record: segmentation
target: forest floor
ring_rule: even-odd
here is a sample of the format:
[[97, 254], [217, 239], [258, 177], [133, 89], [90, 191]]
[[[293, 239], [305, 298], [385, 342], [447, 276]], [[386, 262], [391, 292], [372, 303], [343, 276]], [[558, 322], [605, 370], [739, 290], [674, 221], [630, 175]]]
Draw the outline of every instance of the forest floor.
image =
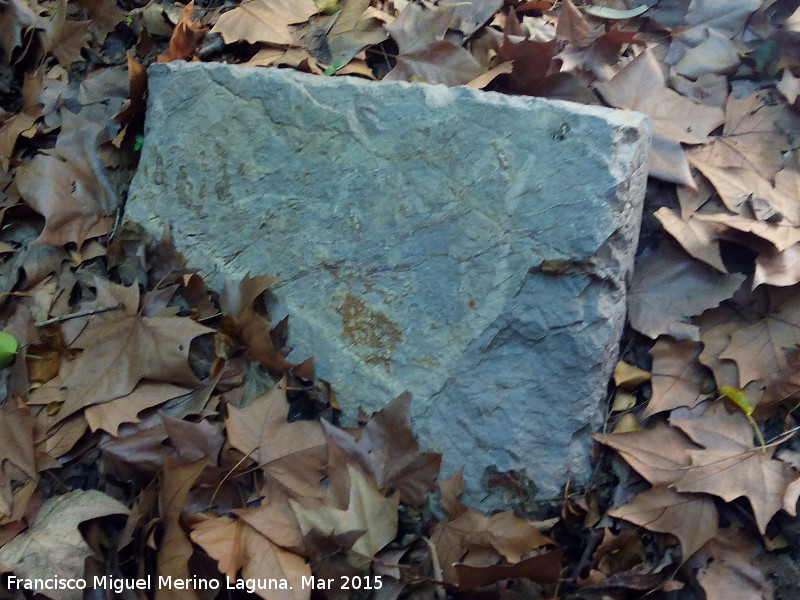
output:
[[[475, 0], [453, 4], [396, 0], [257, 0], [179, 4], [126, 0], [6, 0], [0, 3], [0, 386], [0, 560], [8, 598], [37, 593], [55, 600], [77, 600], [84, 581], [96, 597], [209, 599], [256, 594], [265, 600], [318, 598], [689, 599], [759, 600], [800, 597], [800, 449], [796, 438], [800, 400], [800, 0], [715, 0], [626, 1]], [[460, 476], [437, 483], [440, 456], [420, 451], [409, 426], [407, 396], [351, 428], [338, 427], [335, 392], [314, 378], [312, 362], [287, 362], [287, 322], [270, 323], [262, 297], [274, 279], [265, 273], [214, 291], [181, 258], [167, 235], [156, 242], [122, 218], [123, 201], [142, 143], [148, 64], [174, 60], [198, 60], [296, 69], [314, 74], [439, 83], [639, 110], [651, 118], [654, 140], [641, 243], [629, 300], [629, 320], [603, 431], [595, 434], [595, 475], [585, 488], [565, 488], [563, 502], [540, 514], [521, 511], [484, 515], [459, 503]], [[248, 375], [274, 382], [267, 393], [253, 394]]]

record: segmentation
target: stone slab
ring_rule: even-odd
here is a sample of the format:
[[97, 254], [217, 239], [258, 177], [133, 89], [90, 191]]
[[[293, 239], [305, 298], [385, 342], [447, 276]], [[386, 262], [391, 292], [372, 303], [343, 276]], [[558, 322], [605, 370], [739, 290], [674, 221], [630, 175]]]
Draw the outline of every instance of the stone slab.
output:
[[465, 88], [306, 75], [295, 71], [175, 62], [150, 67], [145, 143], [125, 213], [157, 234], [169, 222], [178, 248], [217, 286], [226, 278], [266, 272], [281, 277], [274, 289], [273, 319], [290, 314], [291, 359], [314, 357], [318, 375], [331, 382], [346, 410], [375, 410], [406, 389], [413, 393], [412, 423], [425, 449], [444, 452], [443, 475], [464, 464], [468, 501], [483, 508], [503, 506], [514, 500], [488, 475], [510, 470], [539, 498], [555, 497], [567, 479], [581, 484], [589, 475], [588, 433], [597, 427], [625, 316], [626, 284], [638, 236], [650, 134], [643, 114], [541, 99], [507, 96]]

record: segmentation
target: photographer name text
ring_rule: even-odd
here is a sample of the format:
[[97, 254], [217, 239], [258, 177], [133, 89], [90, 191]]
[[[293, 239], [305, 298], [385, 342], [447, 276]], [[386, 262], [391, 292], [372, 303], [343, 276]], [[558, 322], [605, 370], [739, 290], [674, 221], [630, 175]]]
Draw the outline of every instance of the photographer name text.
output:
[[245, 590], [250, 593], [260, 590], [291, 590], [296, 585], [301, 589], [379, 590], [382, 586], [381, 576], [342, 576], [334, 578], [322, 578], [311, 576], [300, 576], [296, 582], [291, 582], [286, 578], [274, 578], [226, 579], [193, 577], [187, 578], [177, 578], [170, 576], [147, 576], [140, 578], [124, 578], [108, 576], [95, 576], [91, 579], [61, 577], [57, 575], [46, 578], [21, 578], [9, 574], [6, 583], [9, 589], [38, 591], [98, 589], [111, 590], [118, 594], [125, 590], [173, 589], [178, 590]]

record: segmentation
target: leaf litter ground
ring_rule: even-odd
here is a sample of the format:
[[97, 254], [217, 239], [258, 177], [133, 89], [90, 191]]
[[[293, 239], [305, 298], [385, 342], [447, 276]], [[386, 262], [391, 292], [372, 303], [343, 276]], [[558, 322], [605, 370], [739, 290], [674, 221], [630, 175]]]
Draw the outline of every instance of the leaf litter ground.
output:
[[[105, 0], [9, 0], [0, 6], [0, 290], [0, 383], [0, 565], [10, 589], [12, 578], [225, 578], [241, 584], [221, 594], [266, 598], [724, 598], [749, 599], [796, 598], [800, 592], [797, 502], [800, 495], [800, 450], [797, 445], [800, 350], [800, 166], [799, 153], [800, 12], [797, 2], [778, 0], [680, 0], [669, 3], [491, 0], [459, 2], [356, 0], [256, 0], [180, 4]], [[411, 432], [405, 394], [351, 427], [339, 427], [335, 390], [314, 377], [312, 358], [297, 365], [286, 360], [288, 323], [271, 323], [262, 299], [274, 278], [260, 273], [215, 292], [177, 254], [167, 233], [153, 241], [119, 215], [141, 142], [147, 64], [174, 60], [202, 60], [296, 69], [315, 74], [458, 85], [638, 110], [650, 116], [655, 135], [642, 240], [631, 290], [628, 328], [603, 431], [595, 434], [595, 477], [585, 489], [565, 488], [563, 498], [538, 504], [521, 494], [518, 509], [486, 516], [460, 503], [461, 476], [436, 483], [440, 456], [421, 452]], [[215, 594], [176, 588], [120, 592], [125, 597], [208, 599]], [[267, 578], [322, 582], [312, 589], [249, 590], [243, 582]], [[81, 591], [58, 587], [42, 594], [56, 600], [82, 597]], [[344, 576], [361, 588], [341, 590]], [[496, 479], [513, 486], [511, 472]], [[9, 589], [14, 599], [32, 592]]]

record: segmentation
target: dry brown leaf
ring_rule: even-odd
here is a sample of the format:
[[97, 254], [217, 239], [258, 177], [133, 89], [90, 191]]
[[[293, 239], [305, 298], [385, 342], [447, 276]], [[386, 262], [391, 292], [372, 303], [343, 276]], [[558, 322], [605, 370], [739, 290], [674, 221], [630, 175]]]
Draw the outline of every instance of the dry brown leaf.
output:
[[[159, 493], [159, 511], [164, 527], [163, 536], [158, 549], [157, 576], [170, 577], [174, 579], [186, 579], [190, 577], [189, 560], [193, 553], [192, 543], [181, 525], [181, 515], [186, 497], [207, 463], [205, 458], [189, 463], [181, 463], [173, 457], [165, 461], [162, 487]], [[155, 600], [197, 600], [198, 596], [193, 589], [170, 588], [158, 586], [155, 593]]]
[[681, 430], [695, 442], [705, 447], [701, 450], [690, 450], [691, 466], [674, 485], [678, 492], [698, 492], [716, 495], [729, 503], [742, 495], [749, 500], [760, 532], [765, 533], [767, 524], [777, 511], [783, 507], [784, 494], [791, 480], [791, 469], [786, 463], [772, 458], [774, 448], [763, 449], [753, 443], [754, 431], [742, 412], [729, 413], [722, 402], [715, 404], [700, 417], [689, 419], [671, 419], [670, 423]]
[[23, 56], [15, 56], [15, 50], [23, 45], [23, 38], [35, 28], [43, 28], [42, 17], [38, 16], [43, 10], [36, 0], [10, 0], [0, 14], [0, 46], [3, 50], [5, 61], [11, 63], [20, 60]]
[[628, 390], [633, 390], [650, 380], [651, 376], [650, 372], [646, 371], [620, 360], [615, 367], [613, 375], [615, 386]]
[[115, 436], [118, 434], [119, 427], [124, 423], [135, 423], [139, 420], [137, 416], [141, 411], [160, 405], [169, 400], [190, 393], [190, 389], [166, 383], [156, 383], [144, 381], [138, 384], [134, 390], [126, 396], [86, 408], [84, 415], [92, 432], [101, 429]]
[[[409, 411], [411, 398], [409, 393], [404, 393], [373, 415], [364, 427], [356, 430], [344, 430], [322, 422], [329, 444], [336, 445], [347, 462], [357, 464], [369, 474], [379, 489], [387, 491], [399, 491], [402, 502], [417, 507], [422, 506], [427, 500], [428, 493], [434, 489], [441, 461], [441, 454], [420, 452], [418, 443], [411, 430]], [[333, 464], [335, 454], [329, 445], [329, 474], [332, 478], [336, 472], [344, 475], [345, 464]]]
[[124, 304], [122, 309], [94, 315], [71, 347], [84, 349], [76, 359], [63, 363], [58, 377], [33, 392], [30, 402], [35, 405], [63, 401], [64, 405], [55, 417], [56, 422], [69, 416], [85, 407], [106, 402], [129, 394], [142, 379], [190, 385], [199, 383], [188, 362], [189, 345], [192, 339], [211, 330], [186, 317], [143, 317], [139, 312], [139, 288], [135, 285], [129, 288], [97, 279], [96, 286], [104, 292], [97, 297], [111, 305], [117, 302]]
[[724, 225], [698, 220], [689, 215], [688, 220], [684, 220], [667, 207], [661, 207], [655, 213], [665, 230], [676, 239], [687, 253], [723, 273], [728, 272], [724, 265], [720, 252], [717, 235], [725, 229]]
[[408, 4], [393, 23], [385, 26], [385, 28], [397, 44], [399, 53], [403, 54], [421, 51], [428, 45], [438, 41], [442, 41], [454, 17], [456, 6], [451, 4], [438, 6], [428, 10], [416, 4]]
[[22, 197], [34, 210], [45, 217], [45, 227], [36, 242], [58, 246], [71, 242], [81, 246], [87, 238], [110, 232], [111, 223], [105, 224], [103, 220], [117, 208], [118, 201], [116, 195], [105, 174], [105, 168], [98, 157], [97, 150], [100, 144], [106, 141], [103, 124], [86, 121], [68, 111], [64, 111], [64, 122], [54, 149], [46, 153], [38, 154], [31, 161], [17, 168], [16, 183]]
[[244, 555], [242, 571], [242, 580], [262, 578], [266, 575], [277, 578], [281, 582], [285, 582], [286, 588], [275, 590], [256, 590], [257, 594], [265, 600], [307, 600], [312, 592], [310, 587], [302, 585], [303, 578], [308, 578], [312, 575], [309, 566], [303, 558], [295, 554], [282, 549], [275, 545], [268, 539], [246, 524], [243, 529], [244, 547]]
[[101, 41], [120, 23], [126, 19], [126, 13], [120, 9], [115, 1], [111, 0], [81, 0], [80, 3], [89, 12], [90, 18], [90, 27], [94, 30]]
[[193, 55], [200, 42], [205, 35], [207, 28], [201, 21], [192, 19], [195, 2], [191, 0], [182, 10], [170, 38], [168, 49], [157, 57], [157, 62], [168, 62], [176, 60], [183, 60]]
[[467, 590], [484, 586], [493, 583], [513, 578], [525, 578], [543, 584], [551, 584], [558, 581], [562, 571], [562, 560], [564, 549], [563, 548], [532, 557], [510, 565], [492, 565], [485, 567], [481, 567], [459, 564], [455, 565], [460, 589]]
[[699, 494], [682, 494], [662, 485], [640, 493], [633, 500], [618, 508], [609, 510], [608, 514], [614, 517], [623, 519], [652, 531], [672, 534], [680, 540], [682, 551], [682, 562], [686, 561], [710, 539], [717, 534], [719, 517], [713, 500], [707, 496]]
[[717, 537], [709, 541], [690, 563], [690, 567], [697, 570], [697, 579], [705, 592], [707, 600], [767, 600], [773, 598], [773, 587], [770, 576], [760, 559], [763, 554], [762, 543], [740, 530], [729, 528], [720, 531]]
[[289, 492], [301, 497], [318, 497], [322, 495], [319, 484], [326, 458], [325, 440], [321, 425], [318, 421], [299, 421], [292, 423], [287, 422], [288, 404], [286, 399], [285, 382], [281, 381], [265, 394], [260, 395], [243, 408], [228, 407], [228, 417], [226, 421], [228, 439], [235, 448], [254, 459], [269, 477], [281, 483]]
[[331, 64], [338, 65], [337, 73], [341, 72], [341, 68], [349, 63], [360, 52], [367, 47], [379, 44], [389, 37], [384, 25], [383, 17], [391, 19], [389, 15], [369, 6], [369, 0], [346, 0], [341, 11], [337, 14], [335, 22], [328, 32], [326, 38], [331, 57]]
[[677, 430], [662, 423], [657, 423], [652, 429], [616, 434], [592, 434], [595, 440], [617, 450], [629, 465], [653, 485], [669, 485], [680, 479], [691, 462], [690, 451], [696, 448], [688, 439]]
[[637, 258], [629, 298], [629, 319], [633, 328], [654, 339], [661, 335], [670, 335], [677, 339], [699, 340], [698, 328], [688, 322], [689, 318], [717, 305], [729, 297], [738, 289], [746, 277], [741, 274], [721, 274], [709, 267], [690, 259], [671, 240], [664, 240], [656, 250], [647, 249]]
[[279, 498], [268, 503], [262, 503], [260, 507], [240, 509], [233, 512], [243, 521], [278, 546], [299, 554], [303, 554], [303, 538], [300, 532], [300, 527], [292, 510], [285, 498]]
[[[94, 490], [76, 490], [63, 495], [52, 497], [44, 503], [29, 528], [0, 549], [0, 564], [11, 570], [20, 578], [35, 578], [52, 580], [57, 577], [64, 579], [82, 579], [84, 574], [84, 561], [93, 553], [77, 527], [88, 520], [113, 514], [128, 514], [128, 508], [104, 493]], [[83, 600], [82, 590], [53, 589], [46, 594], [55, 600]]]
[[766, 180], [771, 180], [783, 164], [783, 153], [790, 145], [785, 135], [781, 133], [778, 124], [781, 108], [770, 104], [762, 93], [755, 93], [740, 99], [731, 94], [726, 105], [723, 133], [714, 138], [712, 143], [694, 149], [690, 152], [693, 163], [706, 165], [719, 168], [728, 167], [742, 168], [755, 173]]
[[396, 65], [383, 79], [390, 81], [418, 81], [433, 84], [442, 84], [450, 86], [465, 85], [480, 75], [485, 69], [467, 50], [448, 41], [440, 41], [432, 43], [417, 51], [398, 55]]
[[753, 288], [763, 284], [780, 287], [792, 286], [800, 282], [800, 242], [783, 251], [772, 250], [759, 253], [755, 263], [756, 267], [753, 279]]
[[767, 292], [769, 303], [765, 310], [747, 325], [743, 325], [736, 331], [732, 333], [730, 343], [720, 355], [721, 359], [729, 359], [736, 362], [739, 372], [739, 387], [745, 387], [748, 383], [761, 379], [768, 379], [787, 365], [787, 353], [798, 345], [798, 332], [800, 332], [800, 303], [797, 296], [799, 290], [795, 288], [769, 288]]
[[753, 234], [770, 242], [780, 251], [787, 249], [800, 241], [800, 229], [787, 222], [769, 223], [771, 222], [760, 221], [737, 215], [719, 214], [703, 214], [695, 213], [694, 218], [705, 222], [722, 224], [736, 230]]
[[714, 383], [707, 370], [698, 360], [703, 347], [701, 343], [688, 340], [675, 340], [667, 336], [661, 336], [649, 352], [653, 358], [652, 375], [652, 397], [642, 415], [643, 419], [657, 413], [683, 406], [693, 408], [713, 391]]
[[40, 19], [37, 24], [41, 29], [40, 36], [44, 52], [50, 52], [66, 70], [72, 63], [82, 59], [81, 50], [88, 42], [88, 35], [89, 21], [83, 21], [67, 20], [67, 0], [57, 0], [53, 6], [47, 18]]
[[216, 517], [193, 524], [190, 537], [193, 542], [203, 548], [210, 557], [217, 561], [219, 571], [230, 581], [235, 580], [238, 572], [242, 565], [243, 557], [243, 529], [245, 525], [241, 520], [225, 517]]
[[289, 25], [305, 22], [319, 10], [312, 0], [247, 0], [236, 7], [220, 16], [211, 32], [221, 34], [227, 45], [241, 40], [252, 44], [259, 43], [267, 43], [281, 45], [298, 45], [295, 37], [290, 29]]
[[314, 529], [325, 535], [334, 535], [357, 531], [364, 532], [352, 546], [352, 550], [368, 560], [393, 540], [397, 532], [397, 511], [399, 500], [399, 493], [387, 498], [363, 475], [359, 468], [350, 465], [348, 472], [350, 487], [349, 502], [345, 510], [326, 504], [314, 507], [307, 507], [290, 499], [290, 504], [304, 536]]
[[34, 419], [27, 408], [14, 406], [10, 399], [0, 406], [0, 458], [0, 519], [10, 516], [14, 511], [14, 498], [12, 481], [33, 480], [37, 478], [37, 469], [34, 444]]
[[661, 67], [655, 57], [649, 50], [645, 50], [618, 73], [607, 83], [597, 83], [596, 87], [608, 103], [615, 107], [641, 111], [650, 117], [654, 134], [651, 167], [651, 174], [662, 179], [692, 186], [691, 177], [687, 181], [688, 165], [679, 143], [704, 144], [710, 132], [723, 123], [723, 112], [717, 108], [693, 102], [667, 87]]

